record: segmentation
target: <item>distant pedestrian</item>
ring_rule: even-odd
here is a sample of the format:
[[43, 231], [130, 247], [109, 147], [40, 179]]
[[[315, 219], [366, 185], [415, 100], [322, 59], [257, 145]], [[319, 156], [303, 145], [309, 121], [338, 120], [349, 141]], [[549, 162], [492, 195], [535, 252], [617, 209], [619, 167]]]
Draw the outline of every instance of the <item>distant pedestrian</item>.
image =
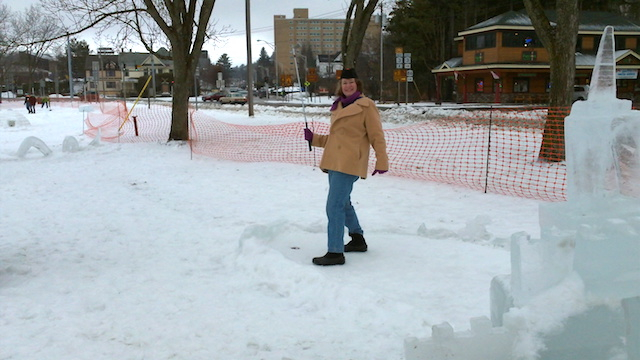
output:
[[41, 101], [42, 105], [41, 104], [41, 108], [44, 108], [46, 105], [46, 108], [49, 108], [50, 106], [50, 98], [48, 96], [44, 96]]
[[31, 95], [30, 97], [29, 95], [28, 101], [30, 105], [30, 113], [36, 113], [36, 107], [35, 107], [37, 102], [37, 98], [35, 96]]

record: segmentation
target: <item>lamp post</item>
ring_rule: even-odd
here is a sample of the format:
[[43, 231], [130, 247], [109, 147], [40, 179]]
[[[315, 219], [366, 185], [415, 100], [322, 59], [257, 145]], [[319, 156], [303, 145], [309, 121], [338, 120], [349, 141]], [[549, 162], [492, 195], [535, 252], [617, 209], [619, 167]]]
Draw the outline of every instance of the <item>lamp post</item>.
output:
[[307, 80], [308, 67], [307, 60], [307, 56], [300, 54], [297, 55], [301, 57], [304, 59], [304, 74], [305, 78], [304, 79], [306, 84]]
[[258, 39], [257, 42], [262, 42], [270, 46], [273, 50], [275, 59], [274, 58], [275, 76], [276, 80], [275, 83], [276, 87], [276, 91], [278, 90], [279, 86], [279, 78], [278, 63], [277, 50], [276, 45], [264, 40]]
[[[295, 50], [294, 52], [294, 56], [298, 57], [302, 57], [304, 60], [304, 82], [303, 84], [302, 81], [298, 76], [298, 80], [299, 84], [301, 90], [304, 83], [305, 84], [305, 92], [309, 92], [306, 85], [307, 81], [308, 66], [307, 61], [307, 56], [300, 54], [295, 53]], [[297, 67], [297, 61], [296, 63], [296, 69]]]

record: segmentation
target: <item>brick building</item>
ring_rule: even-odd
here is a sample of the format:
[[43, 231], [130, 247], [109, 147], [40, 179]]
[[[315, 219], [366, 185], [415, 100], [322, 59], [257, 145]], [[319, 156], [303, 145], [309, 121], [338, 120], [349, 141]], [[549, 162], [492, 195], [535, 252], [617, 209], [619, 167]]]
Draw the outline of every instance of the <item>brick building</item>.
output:
[[[303, 47], [308, 46], [313, 53], [312, 57], [297, 59], [298, 63], [306, 61], [306, 68], [316, 68], [318, 55], [332, 55], [335, 59], [335, 54], [341, 51], [341, 45], [345, 19], [321, 19], [309, 18], [309, 11], [305, 8], [293, 9], [293, 18], [288, 18], [284, 15], [274, 15], [274, 25], [275, 57], [281, 84], [287, 83], [287, 77], [295, 79], [295, 65], [292, 48], [296, 48], [296, 52], [299, 56]], [[367, 34], [380, 34], [380, 29], [379, 17], [373, 17], [367, 29]], [[335, 66], [334, 72], [342, 67]]]

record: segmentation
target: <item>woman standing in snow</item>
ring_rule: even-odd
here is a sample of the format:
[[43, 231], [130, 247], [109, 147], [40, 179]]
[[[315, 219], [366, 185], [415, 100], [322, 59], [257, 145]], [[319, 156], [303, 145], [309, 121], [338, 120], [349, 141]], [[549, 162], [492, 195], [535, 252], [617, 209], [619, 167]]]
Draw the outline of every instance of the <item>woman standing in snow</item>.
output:
[[[374, 102], [362, 94], [362, 83], [358, 78], [354, 69], [344, 69], [341, 74], [339, 87], [337, 91], [338, 97], [331, 107], [331, 123], [328, 135], [314, 134], [310, 129], [304, 129], [304, 138], [313, 146], [325, 148], [319, 167], [328, 174], [329, 186], [326, 207], [328, 222], [328, 251], [324, 256], [314, 258], [313, 263], [317, 265], [341, 265], [345, 263], [344, 252], [365, 252], [368, 248], [355, 211], [351, 203], [350, 197], [355, 181], [367, 177], [370, 146], [374, 149], [377, 161], [373, 175], [388, 172], [388, 159], [386, 151], [386, 144], [378, 110]], [[346, 226], [352, 239], [348, 244], [344, 245], [344, 230]]]

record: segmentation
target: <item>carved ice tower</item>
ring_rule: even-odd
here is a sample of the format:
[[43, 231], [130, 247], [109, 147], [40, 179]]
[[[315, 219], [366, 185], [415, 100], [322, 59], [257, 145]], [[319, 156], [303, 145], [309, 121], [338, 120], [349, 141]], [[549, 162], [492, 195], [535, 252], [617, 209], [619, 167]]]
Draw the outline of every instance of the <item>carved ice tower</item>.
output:
[[[518, 318], [519, 310], [529, 306], [569, 281], [583, 283], [584, 291], [578, 294], [587, 308], [557, 320], [563, 324], [563, 330], [531, 334], [545, 344], [535, 358], [543, 360], [598, 360], [609, 359], [640, 360], [640, 111], [632, 110], [631, 101], [616, 99], [616, 57], [613, 28], [608, 25], [604, 31], [597, 54], [588, 100], [575, 102], [569, 115], [565, 120], [567, 186], [567, 202], [540, 204], [541, 239], [531, 239], [527, 233], [513, 234], [511, 246], [512, 275], [496, 276], [491, 283], [491, 330], [485, 329], [483, 320], [474, 319], [470, 332], [454, 333], [447, 323], [434, 326], [432, 338], [423, 341], [413, 338], [404, 341], [407, 360], [456, 359], [519, 359], [515, 351], [518, 336], [530, 331]], [[506, 349], [491, 345], [488, 339], [507, 345]], [[554, 301], [545, 304], [561, 303], [566, 299], [553, 297]], [[478, 351], [464, 352], [472, 345], [485, 352]]]

